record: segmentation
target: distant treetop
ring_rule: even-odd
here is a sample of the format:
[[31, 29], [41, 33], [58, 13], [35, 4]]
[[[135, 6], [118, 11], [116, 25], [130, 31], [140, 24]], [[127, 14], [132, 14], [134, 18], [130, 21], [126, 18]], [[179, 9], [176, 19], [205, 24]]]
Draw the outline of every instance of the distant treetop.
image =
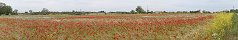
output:
[[141, 6], [137, 6], [136, 11], [138, 13], [146, 13], [146, 12]]
[[6, 4], [1, 2], [0, 3], [0, 7], [6, 6]]

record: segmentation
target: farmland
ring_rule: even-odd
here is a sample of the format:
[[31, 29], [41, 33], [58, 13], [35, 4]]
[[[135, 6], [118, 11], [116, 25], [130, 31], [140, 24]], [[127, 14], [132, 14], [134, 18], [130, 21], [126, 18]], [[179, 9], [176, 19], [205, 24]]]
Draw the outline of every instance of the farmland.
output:
[[226, 37], [231, 37], [230, 35], [236, 36], [237, 34], [233, 31], [238, 29], [236, 23], [237, 22], [235, 18], [237, 17], [236, 14], [230, 13], [224, 13], [204, 14], [198, 13], [196, 14], [128, 14], [108, 15], [26, 15], [0, 16], [0, 39], [13, 40], [19, 39], [22, 40], [58, 40], [62, 39], [71, 40], [93, 40], [97, 39], [102, 40], [139, 40], [137, 39], [146, 40], [155, 40], [153, 39], [162, 40], [173, 40], [177, 39], [182, 40], [192, 40], [190, 39], [199, 40], [203, 40], [222, 39], [226, 39]]

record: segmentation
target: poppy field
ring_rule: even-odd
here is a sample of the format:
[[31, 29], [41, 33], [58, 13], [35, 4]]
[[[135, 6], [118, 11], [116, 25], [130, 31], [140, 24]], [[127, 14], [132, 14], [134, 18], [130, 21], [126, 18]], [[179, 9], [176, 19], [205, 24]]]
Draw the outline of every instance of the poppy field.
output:
[[236, 14], [232, 13], [223, 13], [207, 14], [203, 14], [199, 13], [197, 14], [129, 14], [109, 15], [26, 15], [0, 16], [0, 39], [11, 40], [177, 40], [175, 39], [184, 40], [192, 40], [190, 39], [199, 40], [206, 40], [217, 39], [221, 39], [225, 38], [229, 36], [230, 35], [226, 33], [235, 34], [234, 30], [237, 30], [236, 24]]

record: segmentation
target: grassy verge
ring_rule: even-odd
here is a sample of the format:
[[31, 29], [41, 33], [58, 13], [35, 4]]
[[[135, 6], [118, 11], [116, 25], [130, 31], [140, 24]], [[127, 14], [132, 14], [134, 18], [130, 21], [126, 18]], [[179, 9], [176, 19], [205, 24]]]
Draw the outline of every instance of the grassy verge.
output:
[[238, 19], [237, 14], [233, 13], [219, 13], [217, 14], [216, 15], [213, 20], [212, 22], [207, 29], [208, 37], [207, 38], [214, 40], [219, 40], [228, 39], [226, 38], [232, 35], [236, 35], [237, 33], [238, 32], [234, 32], [238, 29], [237, 26], [238, 23], [236, 22], [238, 21], [237, 17]]
[[238, 18], [237, 14], [234, 14], [232, 18], [232, 26], [229, 28], [224, 29], [228, 31], [225, 32], [225, 34], [222, 39], [225, 40], [238, 40], [238, 31], [237, 33], [238, 27]]

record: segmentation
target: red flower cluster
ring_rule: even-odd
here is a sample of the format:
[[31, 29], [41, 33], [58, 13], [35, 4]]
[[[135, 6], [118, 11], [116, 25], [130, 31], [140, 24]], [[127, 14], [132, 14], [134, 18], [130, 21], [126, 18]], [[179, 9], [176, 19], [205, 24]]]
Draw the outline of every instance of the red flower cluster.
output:
[[[192, 14], [188, 15], [182, 14], [147, 14], [149, 15], [142, 14], [137, 15], [109, 15], [85, 16], [72, 16], [59, 18], [45, 19], [18, 19], [4, 18], [0, 18], [1, 23], [7, 24], [5, 25], [10, 27], [8, 28], [2, 28], [0, 27], [1, 30], [5, 30], [13, 28], [22, 29], [17, 31], [19, 31], [25, 35], [26, 39], [38, 38], [47, 39], [51, 39], [55, 38], [58, 39], [59, 35], [60, 35], [66, 38], [71, 37], [69, 38], [78, 39], [84, 39], [97, 38], [95, 39], [101, 38], [101, 39], [113, 37], [110, 39], [115, 39], [126, 38], [124, 39], [132, 38], [136, 38], [147, 37], [150, 35], [160, 35], [162, 34], [167, 35], [171, 35], [166, 32], [170, 31], [183, 30], [178, 27], [175, 26], [194, 25], [198, 25], [207, 21], [210, 19], [212, 19], [214, 17], [210, 14]], [[36, 37], [31, 37], [34, 36]]]

